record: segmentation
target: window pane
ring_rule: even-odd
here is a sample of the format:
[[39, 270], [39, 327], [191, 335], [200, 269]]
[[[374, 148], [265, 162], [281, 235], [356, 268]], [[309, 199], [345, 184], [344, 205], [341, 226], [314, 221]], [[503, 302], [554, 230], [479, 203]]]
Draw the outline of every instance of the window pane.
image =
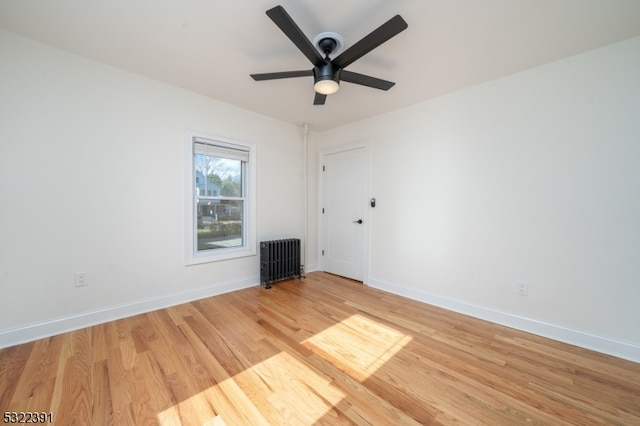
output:
[[197, 204], [197, 250], [200, 251], [222, 248], [238, 247], [243, 245], [243, 240], [242, 223], [244, 202], [241, 200], [216, 200], [198, 199]]
[[200, 196], [242, 197], [242, 161], [204, 155], [200, 154], [195, 154], [196, 194]]

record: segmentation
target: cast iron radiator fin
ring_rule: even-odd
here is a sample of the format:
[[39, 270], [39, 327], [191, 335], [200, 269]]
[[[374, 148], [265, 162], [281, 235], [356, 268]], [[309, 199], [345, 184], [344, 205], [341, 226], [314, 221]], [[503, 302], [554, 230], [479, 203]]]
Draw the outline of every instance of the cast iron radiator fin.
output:
[[264, 241], [260, 242], [260, 282], [265, 284], [267, 289], [271, 288], [271, 283], [295, 277], [301, 278], [300, 239], [282, 239], [280, 240]]

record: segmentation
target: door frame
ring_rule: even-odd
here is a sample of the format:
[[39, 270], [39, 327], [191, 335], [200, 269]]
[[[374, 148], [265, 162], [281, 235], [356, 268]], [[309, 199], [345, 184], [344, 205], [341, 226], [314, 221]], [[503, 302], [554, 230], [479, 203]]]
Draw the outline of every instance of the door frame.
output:
[[364, 150], [364, 184], [365, 188], [362, 203], [364, 203], [363, 216], [364, 225], [363, 232], [363, 268], [362, 275], [364, 284], [368, 285], [369, 281], [370, 234], [371, 230], [370, 215], [371, 183], [371, 153], [370, 142], [367, 140], [359, 140], [359, 141], [333, 146], [319, 151], [318, 175], [318, 180], [319, 184], [318, 189], [318, 246], [317, 251], [319, 259], [320, 270], [325, 271], [324, 258], [322, 251], [324, 245], [325, 225], [322, 211], [324, 195], [324, 175], [322, 167], [325, 162], [326, 157], [333, 154], [360, 149]]

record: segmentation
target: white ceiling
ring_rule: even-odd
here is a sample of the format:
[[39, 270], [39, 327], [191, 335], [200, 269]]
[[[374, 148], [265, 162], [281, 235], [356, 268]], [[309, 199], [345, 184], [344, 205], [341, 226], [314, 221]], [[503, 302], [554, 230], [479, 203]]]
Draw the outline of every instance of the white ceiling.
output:
[[[110, 65], [172, 84], [240, 107], [295, 124], [308, 123], [318, 131], [399, 108], [625, 39], [640, 35], [640, 0], [255, 0], [120, 0], [98, 1], [76, 0], [0, 0], [0, 27]], [[333, 31], [343, 36], [346, 49], [397, 13], [408, 22], [408, 29], [349, 66], [349, 70], [397, 82], [388, 92], [344, 83], [337, 94], [328, 96], [325, 106], [313, 106], [313, 78], [301, 78], [256, 82], [249, 77], [250, 73], [311, 69], [312, 65], [263, 12], [280, 3], [310, 39], [320, 32]]]

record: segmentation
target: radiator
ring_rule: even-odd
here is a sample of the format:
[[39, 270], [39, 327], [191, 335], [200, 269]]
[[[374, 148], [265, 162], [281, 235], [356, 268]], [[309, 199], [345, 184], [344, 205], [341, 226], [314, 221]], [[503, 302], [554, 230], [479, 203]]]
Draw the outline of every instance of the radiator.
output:
[[271, 288], [271, 283], [295, 277], [301, 279], [300, 243], [300, 239], [280, 239], [282, 240], [264, 241], [260, 242], [260, 282], [265, 284], [267, 289]]

